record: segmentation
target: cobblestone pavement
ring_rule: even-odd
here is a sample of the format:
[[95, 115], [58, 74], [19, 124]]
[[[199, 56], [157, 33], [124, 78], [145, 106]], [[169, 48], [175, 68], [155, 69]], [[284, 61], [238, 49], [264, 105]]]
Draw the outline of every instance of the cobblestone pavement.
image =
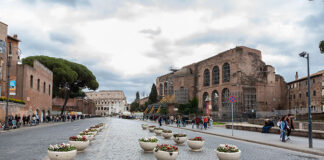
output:
[[[87, 160], [91, 159], [102, 160], [150, 160], [155, 159], [153, 153], [144, 153], [141, 149], [138, 143], [138, 138], [145, 136], [156, 136], [147, 130], [142, 130], [141, 125], [143, 123], [153, 124], [137, 120], [128, 120], [113, 118], [94, 118], [92, 119], [82, 120], [68, 124], [40, 128], [32, 130], [26, 130], [22, 132], [5, 133], [0, 135], [0, 159], [9, 160], [13, 159], [18, 160], [22, 159], [33, 160], [43, 160], [47, 159], [47, 145], [56, 143], [67, 142], [68, 137], [72, 136], [94, 124], [101, 122], [106, 122], [106, 128], [96, 136], [96, 140], [92, 141], [89, 147], [83, 152], [79, 152], [77, 155], [76, 160]], [[197, 136], [202, 136], [205, 140], [205, 146], [201, 152], [191, 152], [187, 145], [179, 146], [179, 155], [178, 160], [210, 160], [217, 159], [215, 150], [218, 145], [225, 143], [237, 145], [242, 151], [242, 160], [266, 160], [270, 159], [303, 160], [305, 159], [316, 160], [324, 159], [323, 157], [300, 153], [283, 149], [234, 140], [185, 130], [163, 126], [162, 128], [171, 129], [175, 133], [179, 132], [187, 134], [189, 138]], [[160, 136], [157, 136], [160, 144], [174, 144], [173, 139], [167, 140]]]

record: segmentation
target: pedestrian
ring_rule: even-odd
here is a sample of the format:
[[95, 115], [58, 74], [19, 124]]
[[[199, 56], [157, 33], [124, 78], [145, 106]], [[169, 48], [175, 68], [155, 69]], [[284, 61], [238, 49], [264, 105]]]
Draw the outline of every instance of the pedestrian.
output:
[[209, 123], [211, 129], [213, 125], [213, 120], [210, 116]]
[[269, 133], [269, 129], [273, 127], [274, 125], [274, 123], [268, 119], [265, 119], [265, 123], [262, 129], [262, 133]]
[[177, 122], [177, 127], [182, 127], [180, 126], [181, 120], [180, 116], [178, 116], [177, 120], [176, 124]]
[[287, 141], [285, 139], [287, 127], [287, 121], [286, 123], [287, 117], [285, 116], [283, 116], [280, 121], [280, 133], [281, 141], [283, 142]]
[[206, 130], [207, 128], [208, 119], [206, 115], [203, 120], [204, 129]]
[[191, 124], [192, 122], [192, 129], [194, 129], [195, 121], [196, 123], [195, 119], [196, 118], [192, 119]]
[[34, 115], [36, 116], [36, 123], [38, 126], [39, 122], [39, 118], [38, 114]]
[[23, 116], [23, 126], [25, 126], [26, 120], [26, 116], [24, 114]]
[[293, 128], [294, 131], [294, 126], [293, 119], [294, 117], [290, 114], [289, 113], [287, 120], [288, 125], [287, 132], [287, 140], [291, 140], [290, 139], [289, 137]]
[[199, 117], [196, 117], [195, 121], [196, 125], [196, 128], [199, 129], [200, 119]]
[[162, 117], [159, 117], [158, 121], [160, 126], [162, 126]]

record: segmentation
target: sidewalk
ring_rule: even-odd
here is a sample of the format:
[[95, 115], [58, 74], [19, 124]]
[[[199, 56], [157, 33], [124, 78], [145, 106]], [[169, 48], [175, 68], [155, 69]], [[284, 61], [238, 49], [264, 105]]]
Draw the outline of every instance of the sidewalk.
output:
[[[49, 123], [44, 122], [37, 124], [39, 125], [33, 126], [22, 126], [19, 128], [7, 130], [0, 129], [0, 134], [6, 133], [13, 132], [21, 130], [23, 130], [37, 128], [49, 126], [53, 126], [67, 123], [72, 123], [69, 121], [65, 121], [67, 122], [47, 122]], [[78, 121], [77, 119], [76, 121]]]
[[[190, 124], [185, 127], [181, 127], [181, 129], [189, 130], [191, 131], [204, 133], [233, 139], [244, 141], [271, 146], [287, 149], [317, 155], [324, 156], [324, 140], [322, 139], [317, 139], [313, 138], [313, 147], [312, 149], [308, 148], [308, 138], [306, 137], [300, 137], [290, 136], [291, 141], [290, 139], [286, 142], [285, 143], [280, 141], [280, 135], [278, 134], [269, 134], [257, 132], [240, 130], [233, 130], [233, 137], [232, 134], [232, 130], [230, 129], [226, 129], [225, 127], [221, 126], [214, 126], [211, 128], [200, 130], [202, 129], [196, 129], [196, 125], [194, 129], [192, 129], [192, 124]], [[176, 128], [175, 124], [171, 125], [166, 125]]]

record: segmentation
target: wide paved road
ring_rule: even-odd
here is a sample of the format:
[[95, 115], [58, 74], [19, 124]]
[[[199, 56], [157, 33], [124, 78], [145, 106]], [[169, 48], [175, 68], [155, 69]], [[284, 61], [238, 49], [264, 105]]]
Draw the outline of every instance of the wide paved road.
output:
[[[146, 122], [135, 120], [126, 120], [114, 118], [94, 118], [56, 126], [31, 129], [9, 133], [0, 134], [0, 159], [9, 160], [13, 159], [14, 160], [43, 160], [47, 159], [47, 145], [56, 143], [67, 142], [68, 137], [76, 134], [94, 124], [101, 122], [106, 122], [106, 129], [97, 136], [95, 141], [91, 142], [91, 144], [84, 152], [78, 153], [76, 160], [87, 160], [91, 159], [100, 160], [150, 160], [155, 159], [153, 153], [144, 153], [141, 149], [138, 143], [138, 138], [145, 136], [151, 136], [155, 135], [147, 130], [141, 130], [141, 124]], [[205, 140], [205, 146], [201, 152], [191, 152], [188, 146], [178, 146], [180, 151], [178, 160], [210, 160], [217, 159], [215, 151], [216, 147], [220, 144], [228, 143], [237, 145], [242, 151], [242, 159], [247, 160], [275, 160], [279, 159], [290, 160], [303, 160], [307, 159], [312, 160], [317, 160], [324, 159], [324, 157], [322, 157], [271, 147], [245, 142], [194, 132], [173, 128], [163, 126], [163, 128], [171, 129], [175, 133], [179, 132], [186, 133], [189, 137], [202, 136]], [[174, 144], [173, 140], [167, 140], [159, 136], [159, 143], [170, 144]]]

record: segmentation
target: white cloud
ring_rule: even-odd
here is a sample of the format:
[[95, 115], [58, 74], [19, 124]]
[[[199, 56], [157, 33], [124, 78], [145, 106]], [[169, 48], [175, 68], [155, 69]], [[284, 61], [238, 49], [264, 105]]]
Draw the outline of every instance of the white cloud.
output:
[[[136, 89], [140, 91], [144, 90], [148, 93], [151, 85], [155, 80], [156, 75], [167, 73], [170, 66], [181, 67], [207, 58], [237, 45], [244, 45], [262, 50], [264, 61], [268, 64], [275, 66], [278, 73], [283, 74], [288, 80], [295, 75], [291, 71], [299, 68], [303, 63], [296, 55], [299, 51], [308, 50], [316, 52], [318, 43], [324, 35], [317, 32], [324, 22], [318, 21], [315, 17], [324, 13], [320, 5], [324, 2], [295, 1], [291, 0], [287, 1], [262, 1], [256, 0], [247, 2], [230, 0], [229, 1], [213, 0], [200, 1], [196, 0], [184, 1], [179, 0], [171, 1], [156, 0], [143, 2], [130, 0], [124, 1], [111, 0], [71, 1], [71, 3], [59, 1], [50, 2], [37, 0], [31, 1], [23, 1], [14, 0], [10, 1], [1, 1], [0, 20], [8, 24], [10, 34], [18, 33], [22, 40], [21, 47], [25, 56], [29, 56], [38, 53], [44, 53], [53, 56], [60, 56], [77, 62], [86, 64], [96, 75], [100, 81], [100, 89], [115, 88], [128, 88], [132, 91], [125, 91], [131, 102]], [[318, 59], [313, 59], [312, 63], [316, 69], [324, 67]], [[310, 24], [305, 24], [308, 16], [318, 29], [312, 31]], [[103, 74], [114, 75], [114, 79], [110, 79], [108, 84], [105, 80], [110, 77]], [[147, 82], [146, 89], [137, 84], [143, 85]], [[139, 83], [138, 78], [146, 80]]]

